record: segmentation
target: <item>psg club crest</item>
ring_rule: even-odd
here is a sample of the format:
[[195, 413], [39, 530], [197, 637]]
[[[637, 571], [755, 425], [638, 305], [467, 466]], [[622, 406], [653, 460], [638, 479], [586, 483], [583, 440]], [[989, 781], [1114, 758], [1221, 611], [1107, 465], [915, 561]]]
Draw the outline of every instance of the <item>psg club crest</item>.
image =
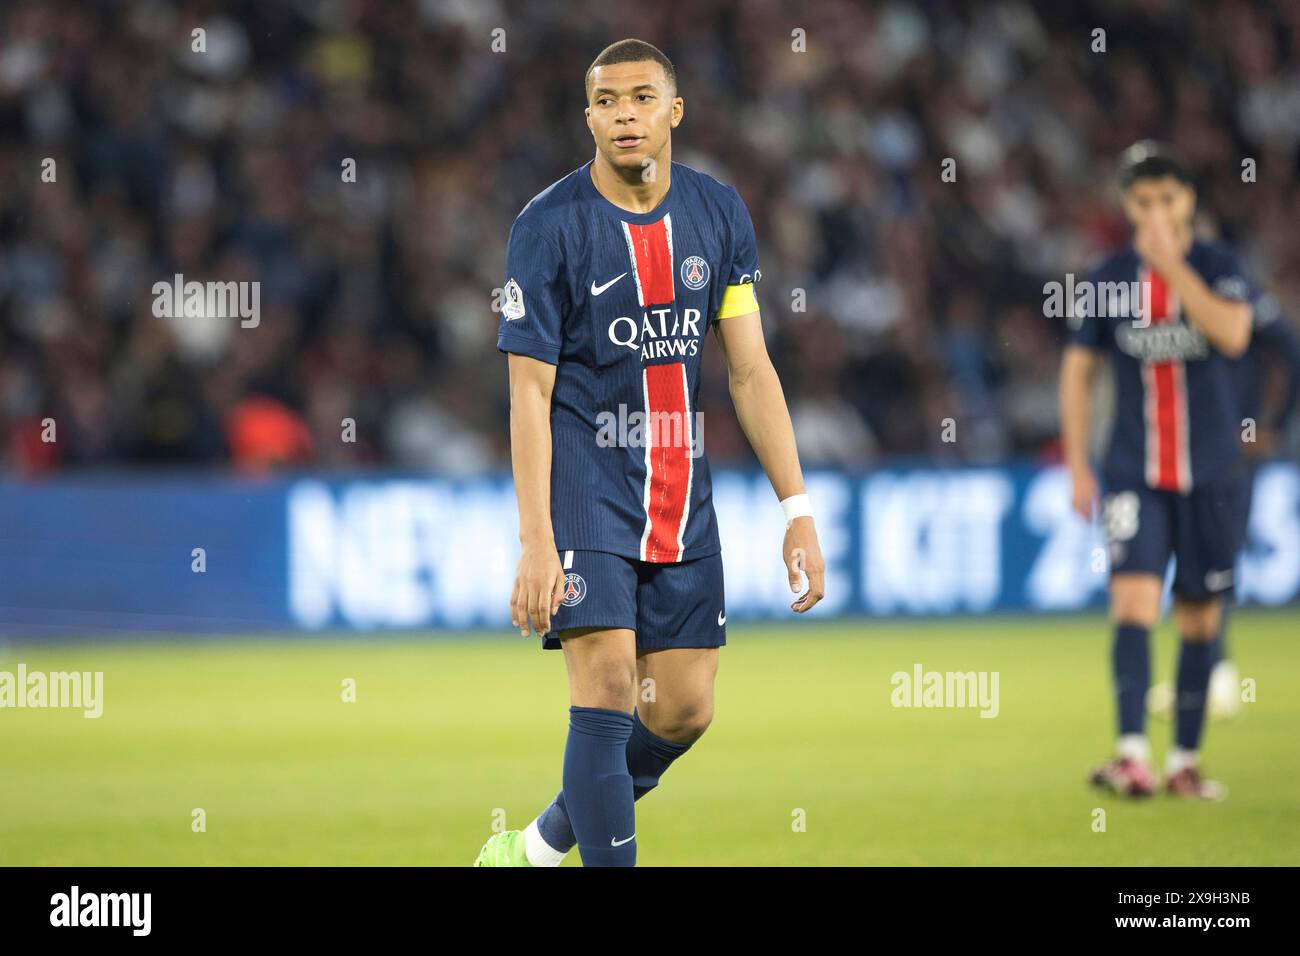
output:
[[575, 572], [566, 573], [564, 597], [562, 599], [562, 605], [571, 607], [581, 603], [587, 592], [587, 587], [583, 577]]
[[709, 266], [700, 256], [691, 256], [683, 261], [680, 274], [683, 283], [691, 290], [699, 290], [707, 284], [709, 279]]

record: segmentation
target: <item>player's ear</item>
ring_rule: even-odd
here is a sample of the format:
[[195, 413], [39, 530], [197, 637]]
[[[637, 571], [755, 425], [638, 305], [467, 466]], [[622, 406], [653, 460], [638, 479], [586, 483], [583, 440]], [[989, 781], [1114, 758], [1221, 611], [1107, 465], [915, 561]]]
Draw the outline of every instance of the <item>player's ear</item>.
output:
[[684, 115], [684, 100], [679, 96], [673, 98], [671, 108], [671, 118], [670, 122], [671, 128], [676, 128], [680, 123]]
[[590, 107], [586, 107], [584, 111], [585, 118], [587, 127], [594, 137], [594, 129], [592, 128], [591, 113]]

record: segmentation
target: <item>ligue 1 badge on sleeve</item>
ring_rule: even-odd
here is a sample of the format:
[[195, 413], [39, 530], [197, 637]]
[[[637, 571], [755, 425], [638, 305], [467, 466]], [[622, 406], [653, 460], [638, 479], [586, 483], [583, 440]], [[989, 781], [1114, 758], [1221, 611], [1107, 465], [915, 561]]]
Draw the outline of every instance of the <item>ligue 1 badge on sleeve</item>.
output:
[[515, 279], [510, 278], [503, 289], [503, 296], [502, 311], [507, 321], [517, 320], [525, 316], [525, 310], [521, 288]]
[[709, 266], [701, 256], [691, 256], [683, 261], [681, 269], [681, 277], [684, 284], [691, 290], [699, 290], [707, 284], [709, 277]]

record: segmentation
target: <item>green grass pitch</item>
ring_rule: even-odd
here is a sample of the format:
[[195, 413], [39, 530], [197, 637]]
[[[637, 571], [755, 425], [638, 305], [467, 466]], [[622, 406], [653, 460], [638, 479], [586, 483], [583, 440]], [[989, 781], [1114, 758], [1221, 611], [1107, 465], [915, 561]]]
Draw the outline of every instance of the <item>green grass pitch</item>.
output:
[[[1209, 725], [1204, 767], [1232, 791], [1223, 805], [1176, 802], [1162, 796], [1138, 805], [1099, 795], [1084, 785], [1085, 771], [1111, 751], [1112, 706], [1108, 680], [1108, 628], [1102, 617], [733, 625], [719, 673], [717, 715], [711, 730], [638, 807], [639, 862], [644, 865], [1300, 864], [1300, 612], [1236, 612], [1230, 638], [1242, 676], [1256, 681], [1257, 697], [1238, 717]], [[561, 658], [517, 637], [470, 635], [452, 638], [356, 638], [1, 646], [0, 670], [103, 670], [104, 714], [98, 721], [69, 710], [0, 709], [0, 865], [469, 865], [495, 822], [520, 828], [556, 793], [568, 700]], [[974, 711], [891, 707], [891, 675], [917, 665], [937, 671], [998, 671], [1001, 712], [987, 720]], [[1169, 623], [1156, 633], [1155, 673], [1168, 677], [1175, 655]], [[1158, 762], [1171, 734], [1167, 721], [1150, 725]], [[206, 832], [191, 829], [194, 808], [206, 813]], [[341, 700], [347, 678], [356, 680], [356, 702]], [[1095, 808], [1105, 809], [1105, 832], [1095, 832]]]

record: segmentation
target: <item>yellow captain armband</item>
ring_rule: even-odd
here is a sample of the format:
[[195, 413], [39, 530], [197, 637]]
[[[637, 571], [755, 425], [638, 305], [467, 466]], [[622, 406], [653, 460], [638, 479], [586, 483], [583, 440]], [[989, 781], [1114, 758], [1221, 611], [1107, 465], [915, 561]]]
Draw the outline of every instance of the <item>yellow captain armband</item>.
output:
[[752, 281], [736, 285], [728, 285], [725, 289], [717, 319], [722, 319], [758, 311], [759, 309]]

